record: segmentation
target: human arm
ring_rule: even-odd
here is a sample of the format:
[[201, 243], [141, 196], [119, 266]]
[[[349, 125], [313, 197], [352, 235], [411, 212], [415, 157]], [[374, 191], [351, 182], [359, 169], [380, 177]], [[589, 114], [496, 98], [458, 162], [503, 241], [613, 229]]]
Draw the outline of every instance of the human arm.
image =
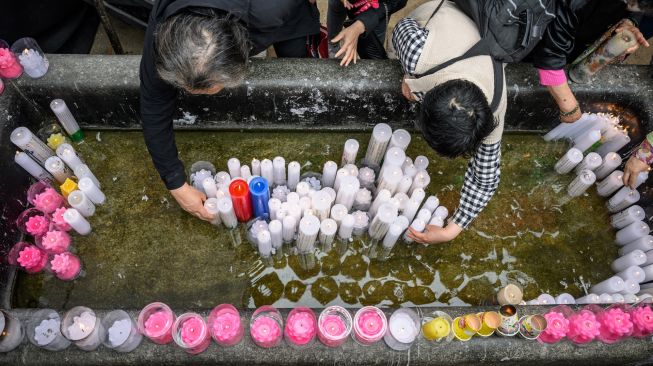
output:
[[623, 178], [624, 184], [633, 188], [637, 180], [638, 173], [648, 171], [653, 163], [653, 132], [650, 132], [635, 152], [631, 156], [625, 165]]

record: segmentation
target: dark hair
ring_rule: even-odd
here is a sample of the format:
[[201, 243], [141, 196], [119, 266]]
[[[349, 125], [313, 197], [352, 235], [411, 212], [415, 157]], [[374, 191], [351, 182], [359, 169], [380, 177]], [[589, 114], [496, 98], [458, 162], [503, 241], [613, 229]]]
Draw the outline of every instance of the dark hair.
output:
[[648, 15], [653, 15], [653, 0], [626, 0], [627, 3], [630, 11], [635, 11], [644, 13]]
[[201, 90], [213, 87], [217, 84], [227, 87], [234, 86], [242, 82], [246, 73], [249, 50], [249, 42], [246, 28], [233, 17], [228, 15], [220, 15], [210, 9], [199, 9], [195, 8], [173, 16], [158, 25], [155, 34], [155, 63], [158, 74], [165, 81], [186, 90]]
[[497, 124], [494, 118], [486, 97], [479, 87], [472, 82], [460, 79], [454, 79], [441, 84], [428, 91], [424, 96], [418, 121], [422, 132], [428, 144], [440, 155], [451, 158], [462, 156], [470, 156], [474, 154], [481, 142], [493, 131]]

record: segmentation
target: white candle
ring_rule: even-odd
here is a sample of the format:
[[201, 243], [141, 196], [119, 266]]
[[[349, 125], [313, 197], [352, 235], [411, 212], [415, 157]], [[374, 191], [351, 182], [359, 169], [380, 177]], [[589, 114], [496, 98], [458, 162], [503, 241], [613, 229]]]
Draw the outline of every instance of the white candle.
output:
[[205, 178], [201, 181], [201, 185], [208, 199], [209, 198], [216, 198], [218, 193], [218, 188], [215, 182], [214, 178], [209, 176]]
[[404, 175], [406, 175], [412, 178], [414, 178], [418, 171], [414, 165], [415, 164], [410, 164], [406, 166], [403, 166], [402, 170], [403, 168]]
[[384, 123], [380, 123], [375, 126], [372, 132], [372, 135], [368, 145], [364, 161], [364, 164], [368, 166], [379, 166], [383, 158], [392, 135], [392, 130], [390, 126]]
[[428, 210], [433, 214], [436, 210], [440, 204], [439, 199], [435, 196], [429, 196], [424, 203], [422, 207], [423, 209], [427, 209]]
[[73, 228], [78, 234], [83, 235], [88, 235], [91, 231], [91, 226], [89, 222], [79, 213], [79, 211], [74, 208], [67, 208], [63, 215], [63, 220]]
[[364, 212], [360, 211], [356, 211], [351, 214], [354, 218], [353, 235], [356, 236], [360, 236], [364, 234], [367, 230], [369, 226], [369, 219], [368, 215]]
[[405, 209], [406, 203], [409, 199], [408, 195], [405, 193], [404, 193], [398, 192], [400, 193], [396, 193], [392, 198], [396, 200], [398, 202], [399, 206], [399, 210], [401, 213]]
[[402, 227], [402, 231], [407, 229], [408, 228], [410, 223], [407, 218], [403, 216], [399, 216], [394, 222], [394, 224], [396, 224]]
[[637, 221], [644, 220], [645, 216], [645, 213], [641, 206], [634, 205], [622, 211], [611, 216], [610, 221], [612, 226], [617, 229], [621, 229], [630, 224]]
[[218, 187], [228, 186], [230, 184], [231, 180], [231, 176], [227, 172], [221, 171], [217, 173], [216, 174], [214, 178], [215, 182]]
[[577, 304], [596, 304], [600, 303], [600, 299], [599, 295], [592, 293], [589, 294], [583, 297], [577, 298], [576, 301]]
[[555, 301], [556, 304], [564, 304], [568, 305], [577, 303], [576, 302], [576, 300], [570, 294], [566, 293], [559, 294], [561, 295], [556, 296]]
[[613, 135], [612, 138], [602, 144], [597, 148], [596, 152], [603, 156], [604, 156], [610, 152], [616, 152], [625, 146], [631, 141], [626, 131], [620, 131]]
[[191, 173], [190, 177], [191, 183], [193, 187], [200, 191], [205, 193], [204, 190], [203, 186], [203, 182], [205, 178], [212, 178], [212, 174], [210, 170], [205, 169], [201, 169]]
[[427, 157], [420, 155], [414, 159], [414, 165], [418, 172], [419, 171], [425, 171], [429, 165], [429, 161]]
[[618, 153], [611, 152], [606, 155], [601, 164], [595, 171], [597, 179], [603, 179], [611, 173], [621, 165], [622, 159]]
[[586, 170], [594, 171], [596, 169], [602, 164], [602, 160], [601, 156], [593, 152], [589, 152], [581, 162], [575, 169], [575, 170], [578, 175], [581, 171]]
[[60, 183], [64, 183], [66, 179], [72, 177], [73, 173], [58, 156], [50, 156], [45, 162], [45, 167], [48, 172], [52, 174], [56, 180]]
[[407, 156], [403, 164], [402, 165], [402, 170], [404, 170], [409, 166], [413, 165], [414, 166], [412, 158], [411, 158]]
[[91, 179], [95, 185], [99, 188], [101, 188], [101, 185], [99, 181], [86, 164], [81, 164], [76, 166], [73, 170], [75, 175], [78, 179], [87, 178]]
[[299, 201], [299, 206], [303, 212], [306, 210], [312, 209], [312, 201], [310, 197], [306, 196], [302, 197], [301, 197]]
[[341, 204], [345, 206], [347, 210], [351, 210], [355, 199], [355, 196], [360, 187], [360, 184], [357, 178], [350, 176], [343, 177], [339, 188], [337, 192], [336, 201], [337, 204]]
[[240, 177], [241, 177], [247, 181], [249, 182], [249, 181], [252, 176], [252, 174], [250, 170], [250, 167], [246, 165], [242, 165], [240, 168]]
[[436, 216], [434, 215], [431, 219], [428, 224], [431, 225], [436, 226], [441, 228], [444, 227], [444, 219], [438, 216]]
[[413, 220], [419, 209], [421, 202], [412, 198], [406, 202], [406, 203], [404, 211], [403, 210], [402, 216], [405, 216], [408, 220], [409, 222]]
[[383, 239], [382, 246], [387, 249], [393, 248], [396, 243], [403, 232], [404, 228], [400, 225], [396, 223], [392, 223], [388, 229], [387, 233]]
[[387, 203], [392, 204], [398, 211], [400, 208], [402, 203], [400, 202], [398, 198], [392, 197]]
[[638, 202], [640, 198], [640, 194], [637, 190], [633, 190], [628, 187], [623, 187], [612, 197], [607, 201], [606, 206], [609, 212], [614, 213], [618, 212]]
[[[640, 266], [645, 264], [647, 260], [647, 255], [643, 251], [639, 250], [635, 250], [627, 254], [618, 258], [612, 262], [611, 266], [612, 270], [616, 273], [626, 270], [629, 266]], [[613, 292], [618, 292], [622, 290], [620, 290], [610, 291]]]
[[392, 195], [387, 189], [382, 189], [377, 191], [377, 195], [373, 202], [372, 203], [368, 212], [369, 212], [370, 216], [375, 216], [377, 211], [381, 204], [385, 203], [391, 199]]
[[423, 171], [418, 171], [414, 178], [413, 177], [413, 182], [409, 191], [409, 194], [411, 194], [417, 189], [426, 189], [426, 188], [430, 182], [430, 177], [427, 171], [421, 170]]
[[388, 190], [392, 194], [394, 194], [403, 176], [403, 173], [400, 167], [396, 166], [389, 166], [382, 170], [378, 185], [376, 190]]
[[288, 215], [293, 216], [298, 224], [303, 215], [303, 210], [299, 204], [300, 203], [292, 203], [287, 206], [287, 211]]
[[580, 150], [575, 148], [570, 148], [565, 154], [559, 161], [555, 164], [554, 169], [558, 174], [567, 174], [572, 170], [581, 162], [583, 158], [583, 154]]
[[26, 171], [35, 178], [39, 180], [50, 180], [54, 179], [50, 173], [49, 173], [34, 160], [24, 152], [17, 152], [13, 160]]
[[55, 114], [57, 118], [60, 122], [64, 129], [73, 141], [77, 141], [76, 134], [80, 132], [80, 128], [76, 120], [70, 111], [65, 102], [61, 99], [54, 99], [50, 104], [50, 108]]
[[105, 202], [106, 198], [105, 194], [98, 188], [90, 178], [84, 177], [79, 180], [78, 184], [78, 188], [95, 204], [102, 204]]
[[619, 171], [620, 170], [615, 170], [609, 175], [600, 182], [597, 183], [597, 192], [600, 196], [604, 197], [608, 197], [624, 185], [623, 180], [623, 172]]
[[397, 166], [400, 170], [405, 160], [406, 156], [405, 151], [398, 147], [393, 147], [387, 149], [384, 159], [382, 167], [381, 172], [386, 168], [393, 166]]
[[341, 182], [344, 177], [349, 176], [349, 172], [346, 168], [342, 168], [337, 170], [335, 177], [335, 182], [334, 180], [333, 188], [337, 191], [335, 192], [339, 191], [340, 185]]
[[299, 223], [299, 227], [297, 241], [297, 247], [300, 253], [308, 253], [313, 251], [315, 244], [320, 228], [320, 223], [319, 219], [315, 216], [304, 216]]
[[624, 279], [624, 288], [622, 291], [618, 292], [623, 295], [628, 294], [636, 294], [640, 291], [640, 287], [639, 282], [633, 279], [629, 278], [628, 279]]
[[361, 186], [369, 190], [373, 190], [376, 176], [373, 170], [367, 167], [362, 167], [358, 172], [358, 178], [360, 182]]
[[344, 166], [348, 164], [355, 164], [357, 155], [359, 148], [359, 142], [354, 139], [349, 139], [345, 142], [341, 162], [341, 166]]
[[273, 163], [270, 159], [265, 159], [261, 161], [261, 176], [265, 179], [266, 179], [271, 188], [274, 184], [274, 172]]
[[32, 78], [39, 78], [45, 75], [49, 67], [49, 63], [45, 56], [39, 53], [37, 50], [25, 48], [18, 56], [19, 61], [23, 68], [25, 72]]
[[[554, 128], [546, 134], [543, 138], [547, 142], [559, 139], [565, 137], [565, 134], [572, 128], [573, 124], [571, 123], [560, 123]], [[575, 122], [579, 124], [580, 121]]]
[[591, 130], [586, 133], [580, 136], [574, 140], [574, 145], [573, 147], [581, 151], [585, 151], [591, 147], [600, 140], [601, 136], [600, 130]]
[[271, 240], [271, 236], [269, 231], [262, 231], [257, 234], [257, 240], [259, 255], [265, 258], [270, 256], [272, 248]]
[[69, 194], [68, 199], [68, 203], [74, 208], [82, 215], [86, 217], [92, 216], [95, 212], [95, 205], [91, 201], [86, 195], [85, 193], [79, 190], [75, 190]]
[[276, 198], [271, 198], [268, 202], [269, 211], [270, 215], [270, 219], [273, 220], [277, 219], [277, 211], [281, 208], [281, 204], [282, 204], [280, 200]]
[[624, 303], [631, 304], [637, 303], [639, 302], [639, 298], [634, 294], [625, 294], [627, 295], [623, 295], [624, 299]]
[[91, 311], [84, 311], [78, 316], [73, 316], [73, 322], [66, 328], [67, 338], [75, 342], [75, 345], [79, 348], [86, 351], [94, 351], [102, 342], [102, 338], [101, 334], [104, 334], [104, 330], [101, 324], [96, 317]]
[[427, 223], [431, 220], [431, 216], [432, 216], [431, 212], [427, 209], [426, 209], [423, 208], [418, 211], [416, 218], [420, 219], [425, 222]]
[[388, 148], [396, 147], [400, 148], [405, 151], [410, 143], [411, 141], [411, 136], [409, 132], [403, 129], [398, 129], [393, 132], [389, 143]]
[[[425, 222], [419, 219], [415, 219], [412, 223], [410, 227], [414, 230], [418, 232], [423, 232], [426, 226]], [[409, 231], [407, 230], [403, 237], [403, 240], [407, 243], [412, 243], [413, 239], [409, 238], [408, 235]]]
[[330, 248], [335, 238], [336, 233], [338, 228], [337, 224], [334, 219], [327, 218], [321, 222], [320, 227], [319, 242], [323, 245], [323, 249], [326, 251]]
[[321, 191], [325, 192], [330, 196], [332, 205], [334, 203], [337, 195], [336, 191], [333, 188], [329, 187], [323, 187]]
[[353, 207], [354, 210], [369, 211], [372, 201], [372, 194], [369, 190], [364, 188], [360, 188], [357, 192], [355, 196]]
[[230, 198], [226, 197], [218, 198], [218, 206], [220, 218], [222, 222], [227, 228], [232, 229], [236, 228], [238, 224], [237, 218], [234, 211], [233, 204]]
[[642, 221], [637, 221], [628, 225], [616, 233], [616, 243], [623, 246], [632, 242], [649, 234], [650, 230], [649, 225]]
[[570, 197], [578, 197], [585, 193], [588, 188], [595, 183], [596, 178], [593, 172], [589, 170], [582, 170], [574, 180], [570, 184], [568, 187], [567, 192]]
[[403, 311], [413, 311], [409, 309], [401, 309], [395, 311], [390, 318], [388, 324], [388, 330], [393, 338], [397, 341], [404, 344], [410, 344], [414, 342], [419, 333], [419, 329], [416, 325], [412, 317]]
[[381, 240], [385, 236], [389, 229], [391, 225], [398, 216], [398, 212], [397, 208], [393, 205], [389, 203], [385, 203], [380, 206], [377, 213], [374, 217], [369, 227], [369, 234], [371, 238], [377, 240]]
[[338, 226], [341, 226], [341, 222], [346, 215], [348, 214], [348, 210], [347, 209], [344, 205], [340, 204], [335, 204], [332, 208], [331, 207], [330, 218], [334, 219], [337, 222]]
[[642, 172], [638, 173], [636, 181], [634, 187], [636, 189], [643, 184], [648, 180], [649, 174], [646, 170], [645, 172]]
[[653, 250], [653, 236], [649, 235], [639, 238], [632, 242], [627, 244], [619, 249], [619, 255], [624, 255], [629, 253], [635, 250], [640, 250], [646, 253], [647, 252]]
[[336, 177], [336, 173], [338, 169], [337, 164], [332, 161], [328, 161], [324, 164], [322, 178], [322, 183], [323, 187], [333, 187]]
[[537, 299], [539, 305], [549, 305], [556, 304], [556, 300], [555, 299], [552, 295], [544, 293], [544, 294], [539, 295]]
[[285, 159], [282, 157], [278, 156], [273, 159], [273, 179], [275, 185], [286, 185], [286, 166]]
[[257, 159], [255, 158], [251, 160], [250, 166], [251, 164], [251, 169], [252, 175], [262, 176], [261, 175], [261, 162]]
[[396, 193], [408, 193], [411, 187], [413, 182], [413, 178], [407, 175], [403, 175], [397, 186]]
[[625, 281], [630, 280], [634, 281], [639, 284], [645, 280], [645, 274], [642, 268], [638, 266], [630, 266], [622, 271], [616, 274]]
[[623, 295], [618, 293], [614, 293], [616, 294], [610, 294], [610, 295], [612, 298], [612, 303], [618, 304], [619, 303], [625, 303], [625, 299]]
[[22, 150], [28, 153], [41, 164], [44, 164], [47, 159], [56, 154], [49, 147], [26, 127], [18, 127], [11, 132], [10, 139], [12, 143], [13, 143]]
[[611, 295], [607, 293], [602, 293], [599, 297], [599, 303], [604, 304], [612, 304], [614, 301]]
[[57, 156], [63, 160], [73, 171], [80, 165], [84, 164], [83, 162], [76, 153], [74, 149], [70, 144], [66, 143], [62, 143], [57, 147], [56, 152]]
[[444, 206], [440, 206], [435, 210], [434, 215], [435, 216], [437, 216], [443, 219], [443, 220], [446, 219], [449, 213], [448, 209]]
[[296, 192], [299, 196], [300, 198], [308, 196], [311, 188], [309, 184], [306, 182], [299, 182], [296, 186]]
[[279, 220], [273, 220], [269, 223], [268, 228], [271, 239], [271, 246], [277, 250], [282, 247], [283, 243], [283, 223]]
[[238, 158], [233, 157], [228, 160], [227, 164], [229, 173], [232, 179], [236, 178], [241, 177], [241, 164]]
[[355, 220], [354, 216], [349, 214], [345, 214], [342, 218], [340, 223], [338, 224], [339, 228], [338, 235], [341, 239], [346, 240], [350, 239], [352, 237]]
[[287, 195], [286, 202], [294, 204], [299, 204], [300, 197], [298, 193], [294, 192], [291, 192]]
[[288, 164], [288, 180], [287, 185], [290, 190], [294, 190], [297, 186], [299, 182], [300, 178], [300, 174], [301, 168], [300, 164], [296, 161], [293, 161]]
[[331, 206], [331, 196], [325, 191], [319, 191], [314, 193], [311, 199], [312, 203], [312, 207], [315, 211], [315, 215], [322, 221], [323, 221], [329, 217]]
[[591, 293], [596, 293], [600, 294], [605, 293], [618, 293], [624, 289], [624, 283], [623, 279], [617, 276], [613, 276], [591, 287], [590, 290]]
[[645, 275], [645, 278], [643, 282], [641, 283], [649, 282], [653, 280], [653, 264], [649, 265], [646, 265], [641, 267]]
[[283, 240], [285, 243], [289, 243], [293, 241], [296, 231], [297, 221], [294, 217], [289, 215], [284, 217], [282, 222], [283, 226]]
[[214, 216], [213, 220], [211, 220], [211, 224], [215, 225], [219, 225], [221, 224], [221, 220], [219, 215], [218, 200], [217, 198], [208, 198], [204, 203], [204, 207], [207, 211], [208, 212]]

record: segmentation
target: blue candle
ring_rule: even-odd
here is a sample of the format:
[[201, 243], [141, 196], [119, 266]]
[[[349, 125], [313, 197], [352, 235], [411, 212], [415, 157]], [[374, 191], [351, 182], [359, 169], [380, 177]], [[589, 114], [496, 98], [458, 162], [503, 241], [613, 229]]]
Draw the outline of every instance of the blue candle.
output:
[[269, 208], [268, 203], [270, 196], [268, 183], [266, 179], [261, 177], [255, 177], [250, 181], [249, 186], [249, 191], [254, 212], [254, 216], [259, 217], [265, 219], [269, 219]]

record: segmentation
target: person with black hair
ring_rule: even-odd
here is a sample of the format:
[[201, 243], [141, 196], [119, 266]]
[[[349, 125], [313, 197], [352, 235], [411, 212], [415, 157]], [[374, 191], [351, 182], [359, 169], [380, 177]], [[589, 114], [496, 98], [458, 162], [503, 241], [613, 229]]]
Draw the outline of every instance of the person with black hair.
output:
[[495, 110], [491, 107], [495, 90], [495, 76], [493, 62], [490, 56], [477, 56], [463, 59], [431, 74], [421, 75], [434, 67], [462, 55], [481, 39], [478, 27], [468, 16], [451, 1], [431, 1], [420, 6], [407, 17], [399, 22], [393, 31], [392, 43], [397, 57], [401, 63], [406, 75], [402, 83], [402, 93], [408, 100], [421, 103], [418, 124], [427, 143], [439, 154], [447, 158], [470, 157], [461, 192], [460, 202], [449, 223], [443, 229], [429, 224], [423, 234], [410, 229], [409, 236], [418, 242], [428, 244], [447, 242], [458, 236], [479, 214], [486, 206], [497, 189], [500, 179], [501, 138], [507, 104], [505, 78], [499, 81], [502, 88]]
[[187, 183], [183, 164], [179, 158], [173, 131], [173, 115], [176, 109], [176, 97], [179, 89], [191, 94], [216, 94], [224, 88], [240, 84], [245, 77], [249, 56], [259, 53], [273, 45], [278, 57], [306, 57], [306, 36], [320, 33], [319, 14], [314, 0], [285, 0], [271, 1], [263, 0], [241, 1], [219, 0], [161, 0], [156, 2], [150, 15], [140, 68], [140, 113], [145, 141], [154, 164], [166, 186], [183, 209], [204, 220], [214, 219], [202, 206], [207, 197]]

